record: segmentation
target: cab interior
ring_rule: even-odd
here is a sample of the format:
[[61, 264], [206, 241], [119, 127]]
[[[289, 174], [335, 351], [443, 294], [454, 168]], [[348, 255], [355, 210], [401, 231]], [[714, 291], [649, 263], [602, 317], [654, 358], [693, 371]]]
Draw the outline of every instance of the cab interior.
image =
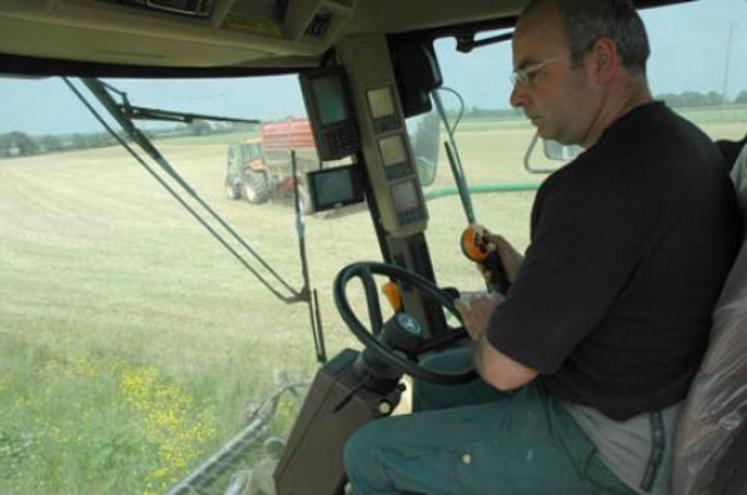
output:
[[[467, 3], [425, 0], [115, 0], [1, 0], [0, 5], [0, 70], [5, 76], [32, 80], [60, 76], [96, 82], [97, 78], [131, 78], [146, 82], [167, 79], [257, 77], [289, 75], [301, 77], [306, 109], [316, 126], [317, 147], [331, 160], [344, 160], [363, 199], [366, 223], [350, 227], [367, 231], [369, 266], [336, 264], [343, 279], [327, 296], [339, 296], [348, 280], [360, 278], [364, 290], [352, 305], [336, 304], [348, 326], [384, 328], [383, 306], [370, 273], [380, 274], [397, 283], [400, 308], [420, 323], [426, 338], [445, 341], [454, 334], [453, 323], [439, 307], [449, 305], [420, 278], [443, 287], [433, 266], [438, 262], [431, 243], [442, 238], [429, 230], [437, 220], [424, 193], [412, 161], [412, 145], [405, 130], [405, 119], [433, 110], [437, 106], [431, 94], [444, 84], [434, 43], [445, 39], [465, 57], [477, 55], [483, 46], [507, 39], [525, 2], [521, 0], [473, 0]], [[708, 353], [692, 389], [680, 430], [673, 493], [694, 494], [747, 492], [747, 427], [744, 423], [747, 406], [747, 248], [742, 248], [714, 314], [714, 328]], [[348, 348], [321, 363], [304, 405], [296, 411], [295, 426], [286, 440], [265, 441], [265, 448], [277, 451], [272, 475], [277, 493], [344, 493], [345, 481], [339, 450], [349, 434], [366, 421], [391, 413], [401, 399], [400, 370], [380, 390], [362, 390], [354, 378], [340, 375], [339, 369], [351, 366], [358, 354]], [[228, 464], [237, 444], [259, 435], [250, 428], [259, 417], [257, 408], [242, 433], [171, 480], [167, 493], [214, 493], [205, 488], [224, 471], [215, 466]], [[732, 173], [747, 226], [747, 159], [743, 153]], [[324, 127], [325, 115], [346, 104], [347, 128]], [[317, 83], [331, 78], [341, 84], [340, 95], [314, 94]], [[659, 9], [678, 2], [656, 0], [635, 2], [640, 9]], [[366, 347], [381, 351], [379, 339], [355, 334]], [[344, 145], [320, 145], [320, 134], [328, 131]], [[306, 284], [296, 295], [306, 303], [317, 297]], [[318, 332], [314, 334], [316, 357], [325, 354]], [[448, 122], [441, 125], [443, 139], [451, 133]], [[346, 142], [346, 128], [355, 134], [354, 142]], [[226, 489], [240, 485], [241, 478], [233, 478]], [[335, 236], [335, 228], [330, 222], [325, 235]], [[384, 363], [393, 368], [403, 364], [396, 359]], [[298, 332], [311, 348], [305, 328]], [[293, 256], [296, 245], [282, 247]], [[379, 272], [381, 263], [395, 266]], [[339, 411], [331, 414], [329, 404]]]

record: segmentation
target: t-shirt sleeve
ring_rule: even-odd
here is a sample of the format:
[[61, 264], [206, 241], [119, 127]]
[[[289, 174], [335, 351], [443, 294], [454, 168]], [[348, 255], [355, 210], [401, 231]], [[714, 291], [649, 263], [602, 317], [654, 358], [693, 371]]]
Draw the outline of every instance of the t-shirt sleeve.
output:
[[651, 230], [656, 222], [656, 199], [642, 188], [591, 181], [574, 182], [572, 176], [563, 181], [556, 181], [539, 191], [535, 208], [532, 240], [517, 279], [511, 288], [504, 303], [493, 314], [488, 330], [488, 340], [499, 351], [543, 374], [554, 374], [577, 345], [601, 322], [618, 295], [623, 291], [643, 258]]

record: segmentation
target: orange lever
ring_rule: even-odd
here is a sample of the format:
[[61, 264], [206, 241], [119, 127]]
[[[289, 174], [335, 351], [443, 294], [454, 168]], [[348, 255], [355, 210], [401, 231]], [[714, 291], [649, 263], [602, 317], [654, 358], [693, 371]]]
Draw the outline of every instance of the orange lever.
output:
[[395, 312], [402, 311], [402, 301], [401, 296], [398, 285], [394, 282], [390, 280], [382, 285], [381, 291], [386, 297], [390, 305]]
[[472, 261], [480, 263], [485, 261], [488, 257], [489, 253], [484, 244], [476, 242], [476, 235], [473, 226], [469, 225], [463, 232], [461, 238], [461, 248], [464, 255]]

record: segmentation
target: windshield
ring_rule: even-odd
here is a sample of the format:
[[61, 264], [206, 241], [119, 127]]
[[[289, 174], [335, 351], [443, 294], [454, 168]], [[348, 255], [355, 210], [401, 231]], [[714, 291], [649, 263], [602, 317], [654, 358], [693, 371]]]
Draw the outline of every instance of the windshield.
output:
[[[524, 167], [525, 157], [534, 137], [535, 129], [519, 110], [511, 108], [508, 101], [511, 90], [510, 76], [512, 67], [510, 42], [488, 45], [464, 54], [456, 52], [454, 39], [440, 39], [435, 45], [444, 80], [444, 86], [452, 90], [441, 92], [444, 104], [453, 124], [464, 109], [456, 131], [456, 139], [465, 175], [472, 193], [471, 197], [477, 222], [506, 237], [522, 253], [529, 243], [529, 217], [536, 190], [548, 173], [529, 173]], [[648, 78], [653, 94], [699, 126], [714, 139], [740, 140], [747, 132], [747, 69], [741, 61], [747, 57], [747, 27], [744, 22], [747, 5], [737, 0], [696, 2], [641, 11], [648, 31], [652, 53], [648, 66]], [[458, 239], [467, 222], [449, 167], [441, 166], [433, 187], [426, 193], [435, 198], [429, 202], [430, 221], [428, 233], [438, 280], [442, 284], [469, 290], [485, 289], [476, 270], [460, 251]], [[532, 168], [551, 170], [560, 167], [564, 162], [554, 162], [544, 157], [542, 145], [536, 145], [529, 159]], [[441, 162], [447, 164], [446, 156], [442, 153]], [[479, 38], [501, 33], [486, 33]]]
[[[312, 215], [303, 174], [319, 167], [296, 76], [203, 80], [105, 80], [113, 89], [126, 93], [130, 106], [261, 121], [257, 124], [195, 118], [191, 122], [135, 121], [194, 194], [184, 191], [170, 173], [128, 141], [144, 164], [129, 154], [76, 97], [62, 79], [0, 79], [7, 98], [0, 130], [0, 431], [0, 493], [100, 493], [103, 486], [116, 493], [160, 493], [177, 483], [259, 418], [269, 417], [264, 436], [286, 436], [318, 363], [307, 304], [282, 302], [252, 273], [253, 269], [281, 296], [290, 298], [304, 294], [290, 147], [296, 148], [299, 203], [310, 278], [330, 358], [345, 346], [357, 346], [337, 315], [331, 292], [334, 277], [343, 266], [354, 261], [382, 259], [366, 205]], [[435, 177], [438, 122], [424, 115], [407, 121], [424, 184]], [[262, 442], [239, 454], [218, 479], [210, 482], [210, 490], [221, 493], [235, 473], [262, 454]], [[70, 80], [121, 138], [125, 134], [79, 80]], [[176, 200], [166, 188], [177, 191], [183, 201]], [[221, 226], [220, 217], [239, 238]]]
[[[59, 78], [44, 80], [0, 80], [11, 104], [5, 106], [0, 149], [0, 380], [0, 493], [162, 493], [249, 425], [262, 402], [287, 384], [307, 383], [317, 367], [307, 305], [281, 302], [108, 134]], [[258, 158], [256, 145], [241, 145], [245, 140], [260, 138], [259, 125], [198, 120], [190, 124], [170, 122], [138, 122], [172, 166], [199, 196], [297, 293], [303, 285], [296, 226], [291, 165], [287, 158], [243, 175], [226, 164], [235, 161], [243, 166]], [[132, 105], [278, 123], [305, 116], [296, 77], [257, 79], [184, 81], [106, 80], [112, 86], [126, 93]], [[380, 259], [377, 243], [366, 212], [362, 209], [334, 220], [305, 216], [311, 285], [317, 292], [329, 355], [352, 342], [336, 315], [331, 296], [332, 279], [343, 264], [362, 259]], [[181, 191], [184, 201], [283, 296], [293, 295], [193, 198]], [[305, 388], [283, 395], [269, 427], [271, 434], [287, 434]], [[153, 160], [139, 151], [145, 162], [174, 190], [181, 189]], [[215, 485], [224, 488], [237, 467]], [[318, 166], [312, 155], [298, 166]], [[71, 81], [87, 95], [80, 81]]]

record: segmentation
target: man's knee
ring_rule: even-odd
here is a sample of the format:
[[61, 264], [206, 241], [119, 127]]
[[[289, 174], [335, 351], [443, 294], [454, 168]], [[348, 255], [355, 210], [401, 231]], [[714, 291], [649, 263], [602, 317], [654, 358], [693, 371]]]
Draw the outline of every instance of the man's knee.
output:
[[378, 433], [378, 421], [374, 421], [365, 425], [351, 436], [346, 443], [343, 452], [344, 465], [349, 478], [353, 479], [357, 476], [359, 476], [371, 468], [371, 451], [373, 450]]

